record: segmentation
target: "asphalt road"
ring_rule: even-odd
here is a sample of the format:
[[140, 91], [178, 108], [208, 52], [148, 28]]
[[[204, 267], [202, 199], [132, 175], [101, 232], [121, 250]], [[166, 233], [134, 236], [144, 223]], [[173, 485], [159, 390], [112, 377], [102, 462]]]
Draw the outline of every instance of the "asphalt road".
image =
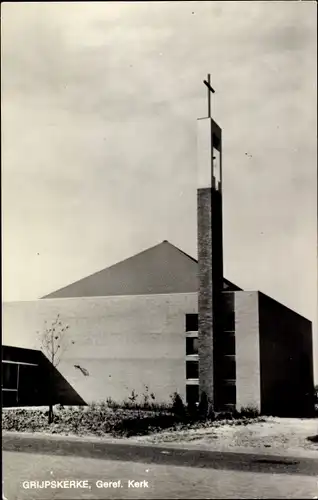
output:
[[[208, 452], [206, 451], [148, 447], [122, 444], [70, 442], [59, 440], [3, 437], [3, 465], [4, 495], [8, 500], [41, 499], [96, 499], [165, 498], [170, 499], [205, 498], [313, 498], [318, 495], [318, 460], [310, 459], [295, 459], [244, 454]], [[61, 488], [70, 485], [61, 483], [59, 488], [48, 487], [42, 488], [42, 481], [57, 481], [83, 481], [71, 488]], [[101, 488], [98, 481], [116, 483]], [[31, 488], [31, 481], [40, 481], [36, 488]]]

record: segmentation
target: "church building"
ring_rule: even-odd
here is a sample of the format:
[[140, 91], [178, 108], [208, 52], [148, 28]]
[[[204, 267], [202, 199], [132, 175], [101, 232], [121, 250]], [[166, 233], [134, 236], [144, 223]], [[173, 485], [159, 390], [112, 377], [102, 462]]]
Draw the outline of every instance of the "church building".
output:
[[[70, 327], [67, 333], [70, 340], [60, 363], [55, 371], [55, 402], [67, 405], [85, 404], [110, 398], [119, 402], [125, 400], [133, 393], [140, 399], [145, 393], [152, 394], [157, 402], [169, 402], [171, 394], [177, 392], [185, 402], [198, 403], [203, 393], [216, 411], [253, 407], [261, 413], [281, 416], [310, 415], [313, 409], [313, 364], [312, 325], [310, 321], [259, 291], [244, 291], [223, 276], [222, 191], [222, 130], [211, 116], [209, 104], [207, 117], [197, 120], [198, 157], [197, 162], [197, 215], [198, 261], [166, 240], [140, 253], [34, 301], [3, 303], [3, 343], [2, 352], [3, 382], [2, 393], [4, 406], [47, 404], [45, 385], [48, 360], [40, 351], [38, 332], [58, 317]], [[208, 77], [208, 100], [213, 91]]]

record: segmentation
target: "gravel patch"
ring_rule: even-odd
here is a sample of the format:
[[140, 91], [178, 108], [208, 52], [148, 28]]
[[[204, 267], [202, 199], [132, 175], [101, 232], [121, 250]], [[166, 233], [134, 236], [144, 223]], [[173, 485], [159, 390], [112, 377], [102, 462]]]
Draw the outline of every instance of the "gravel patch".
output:
[[134, 439], [140, 443], [144, 442], [156, 444], [169, 445], [169, 444], [184, 447], [194, 446], [198, 448], [223, 451], [234, 451], [237, 449], [245, 449], [251, 452], [257, 452], [271, 454], [291, 454], [300, 455], [304, 452], [308, 452], [312, 454], [318, 453], [318, 443], [314, 437], [318, 434], [318, 418], [307, 419], [285, 418], [268, 417], [265, 421], [261, 421], [245, 424], [247, 425], [230, 425], [226, 424], [217, 426], [214, 422], [209, 426], [205, 428], [180, 430], [180, 431], [156, 433], [148, 436], [141, 436]]

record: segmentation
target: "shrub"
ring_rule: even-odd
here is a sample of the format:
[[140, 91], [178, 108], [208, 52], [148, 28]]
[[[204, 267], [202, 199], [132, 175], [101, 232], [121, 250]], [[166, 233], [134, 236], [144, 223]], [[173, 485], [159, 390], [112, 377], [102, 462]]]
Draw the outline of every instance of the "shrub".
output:
[[153, 432], [158, 432], [164, 429], [178, 430], [190, 428], [197, 428], [227, 424], [234, 425], [246, 424], [252, 421], [260, 421], [261, 417], [251, 419], [256, 409], [242, 409], [242, 413], [233, 414], [228, 412], [215, 413], [210, 405], [207, 416], [202, 419], [199, 413], [199, 409], [190, 406], [186, 408], [180, 396], [174, 392], [170, 405], [151, 402], [147, 400], [141, 403], [126, 401], [127, 408], [124, 403], [116, 403], [111, 399], [98, 403], [94, 402], [90, 405], [83, 407], [57, 407], [52, 424], [48, 424], [47, 415], [48, 411], [44, 409], [3, 409], [2, 416], [2, 425], [4, 430], [24, 432], [50, 432], [62, 434], [99, 435], [110, 434], [114, 436], [128, 436], [146, 434]]
[[307, 437], [307, 441], [308, 440], [314, 443], [318, 443], [318, 435], [313, 435], [315, 436], [311, 436]]
[[129, 400], [132, 404], [136, 403], [136, 402], [138, 398], [138, 394], [134, 391], [136, 390], [132, 390], [131, 394], [128, 398]]
[[199, 413], [199, 410], [196, 404], [191, 402], [190, 401], [187, 405], [187, 412], [186, 410], [187, 416], [191, 419], [189, 420], [196, 421], [202, 419]]
[[168, 410], [166, 405], [158, 411], [150, 409], [144, 410], [140, 408], [120, 408], [112, 409], [107, 402], [94, 403], [85, 407], [71, 407], [65, 408], [61, 411], [55, 412], [53, 422], [49, 424], [47, 418], [47, 410], [20, 409], [4, 410], [2, 416], [2, 424], [4, 430], [11, 430], [23, 432], [35, 432], [39, 431], [59, 433], [91, 434], [100, 435], [107, 433], [114, 435], [124, 435], [143, 434], [148, 433], [152, 429], [158, 430], [172, 426], [180, 420]]
[[212, 405], [210, 404], [208, 407], [207, 419], [211, 421], [214, 421], [216, 418], [216, 414], [214, 410]]
[[186, 413], [186, 408], [181, 397], [180, 396], [177, 392], [175, 392], [171, 395], [172, 403], [172, 410], [173, 414], [179, 417], [185, 417]]
[[208, 402], [208, 398], [206, 392], [203, 391], [201, 394], [199, 405], [198, 412], [201, 418], [205, 419], [208, 415], [209, 406]]
[[202, 420], [207, 420], [211, 421], [215, 420], [216, 416], [213, 405], [208, 399], [206, 392], [202, 392], [198, 409], [198, 418]]
[[109, 408], [116, 409], [119, 407], [119, 404], [114, 401], [111, 397], [109, 397], [106, 399], [106, 403]]
[[317, 406], [318, 404], [318, 385], [315, 385], [314, 390], [314, 401]]
[[233, 412], [227, 411], [220, 411], [222, 412], [217, 412], [215, 415], [216, 420], [232, 420], [234, 419]]
[[254, 418], [259, 416], [259, 412], [257, 408], [251, 405], [252, 406], [242, 407], [241, 408], [239, 414], [240, 417]]

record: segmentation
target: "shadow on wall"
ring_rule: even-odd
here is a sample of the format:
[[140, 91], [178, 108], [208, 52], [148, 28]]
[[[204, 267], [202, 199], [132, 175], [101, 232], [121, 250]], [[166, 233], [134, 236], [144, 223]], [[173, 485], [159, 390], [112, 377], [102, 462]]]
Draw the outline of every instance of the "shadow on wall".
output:
[[2, 346], [2, 403], [4, 407], [21, 406], [46, 406], [50, 404], [77, 405], [86, 405], [86, 403], [81, 397], [41, 351], [8, 346]]
[[271, 387], [270, 395], [271, 399], [266, 405], [262, 405], [261, 411], [262, 415], [276, 416], [286, 418], [286, 417], [299, 418], [311, 418], [316, 416], [313, 396], [313, 392], [304, 392], [296, 391], [293, 384], [288, 385], [285, 381], [281, 382], [279, 381]]

